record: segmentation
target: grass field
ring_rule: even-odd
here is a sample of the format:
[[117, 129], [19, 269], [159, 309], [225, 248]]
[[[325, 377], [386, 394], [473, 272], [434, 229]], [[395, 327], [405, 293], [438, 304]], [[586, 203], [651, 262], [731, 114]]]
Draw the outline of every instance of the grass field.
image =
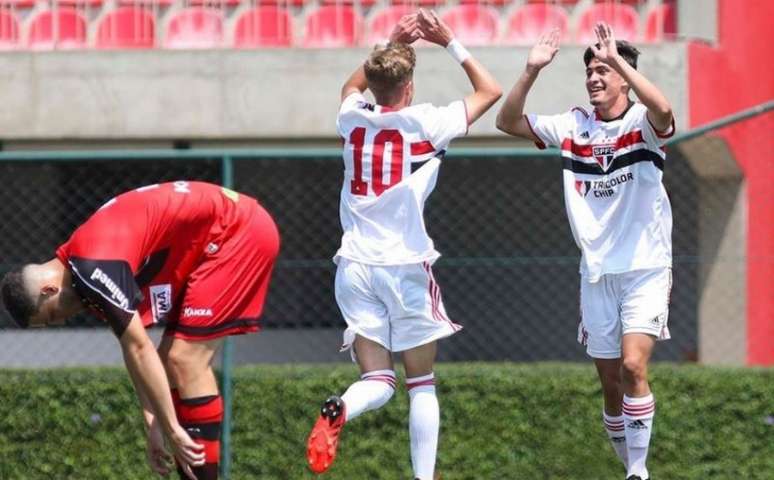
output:
[[[445, 480], [622, 479], [624, 474], [608, 444], [600, 421], [601, 393], [590, 365], [564, 364], [441, 364], [437, 369], [442, 416], [442, 431], [438, 467]], [[0, 394], [3, 404], [0, 420], [0, 480], [68, 479], [153, 479], [144, 462], [144, 442], [139, 412], [126, 373], [118, 368], [34, 371], [0, 371]], [[654, 366], [651, 373], [658, 406], [650, 466], [653, 480], [712, 479], [774, 479], [774, 369], [726, 369], [666, 364]], [[328, 394], [342, 391], [357, 375], [353, 366], [261, 366], [236, 369], [235, 388], [232, 479], [313, 479], [304, 462], [305, 437], [314, 421], [319, 404]], [[328, 480], [394, 480], [411, 478], [407, 426], [407, 396], [402, 386], [391, 403], [381, 410], [363, 415], [345, 428], [337, 462], [329, 472], [317, 478]]]

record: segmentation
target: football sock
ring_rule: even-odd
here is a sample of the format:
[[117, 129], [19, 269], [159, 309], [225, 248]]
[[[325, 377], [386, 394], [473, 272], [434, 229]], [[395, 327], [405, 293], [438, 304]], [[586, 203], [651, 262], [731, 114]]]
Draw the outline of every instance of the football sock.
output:
[[436, 395], [434, 373], [424, 376], [405, 379], [410, 398], [410, 405], [409, 424], [411, 448], [411, 459], [415, 478], [422, 480], [432, 480], [435, 468], [440, 420], [439, 406]]
[[623, 409], [625, 424], [626, 443], [628, 452], [628, 469], [627, 476], [638, 475], [644, 480], [650, 478], [646, 466], [646, 461], [650, 442], [653, 419], [655, 412], [655, 403], [653, 394], [642, 397], [632, 398], [624, 395]]
[[624, 421], [624, 415], [615, 416], [611, 416], [603, 411], [603, 419], [606, 431], [617, 456], [622, 462], [625, 468], [628, 468], [628, 463], [627, 448]]
[[396, 384], [396, 378], [393, 370], [375, 370], [363, 374], [360, 381], [353, 383], [341, 397], [346, 407], [346, 421], [352, 420], [366, 411], [377, 409], [387, 403], [394, 393]]
[[[203, 446], [205, 455], [205, 465], [198, 467], [192, 467], [193, 472], [198, 480], [217, 480], [220, 454], [220, 436], [223, 417], [223, 404], [221, 395], [215, 395], [185, 399], [181, 399], [173, 390], [173, 399], [178, 419], [181, 425], [187, 432], [194, 442]], [[178, 465], [178, 473], [181, 479], [188, 478]]]

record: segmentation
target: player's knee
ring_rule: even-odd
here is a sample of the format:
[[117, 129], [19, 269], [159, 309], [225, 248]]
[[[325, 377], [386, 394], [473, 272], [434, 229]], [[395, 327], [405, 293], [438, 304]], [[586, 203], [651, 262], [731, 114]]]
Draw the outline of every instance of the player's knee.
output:
[[645, 357], [640, 355], [627, 355], [623, 358], [622, 367], [622, 373], [624, 381], [631, 384], [641, 382], [647, 380], [647, 362]]
[[186, 352], [179, 350], [172, 349], [167, 354], [165, 360], [165, 368], [170, 375], [178, 385], [187, 385], [201, 374], [197, 359]]
[[382, 370], [375, 372], [368, 372], [361, 377], [361, 381], [369, 383], [369, 386], [374, 394], [373, 408], [379, 408], [386, 404], [394, 395], [396, 384], [396, 380], [395, 373], [390, 370]]

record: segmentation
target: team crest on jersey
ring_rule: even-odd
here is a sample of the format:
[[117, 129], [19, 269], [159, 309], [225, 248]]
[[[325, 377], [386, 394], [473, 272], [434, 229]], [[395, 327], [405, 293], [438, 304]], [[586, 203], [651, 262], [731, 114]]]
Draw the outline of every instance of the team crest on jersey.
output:
[[613, 159], [616, 149], [614, 144], [610, 144], [606, 145], [593, 145], [592, 150], [593, 155], [597, 162], [603, 170], [607, 170], [612, 163]]
[[152, 314], [154, 323], [162, 322], [166, 320], [167, 316], [172, 309], [172, 293], [171, 284], [161, 284], [159, 285], [153, 285], [149, 287]]
[[575, 188], [578, 193], [582, 196], [584, 197], [588, 194], [591, 189], [591, 182], [589, 181], [576, 180], [575, 183]]

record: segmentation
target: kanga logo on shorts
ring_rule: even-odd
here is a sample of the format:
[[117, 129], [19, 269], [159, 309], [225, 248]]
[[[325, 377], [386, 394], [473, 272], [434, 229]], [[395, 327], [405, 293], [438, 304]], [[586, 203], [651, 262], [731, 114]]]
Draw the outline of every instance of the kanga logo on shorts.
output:
[[605, 145], [593, 145], [592, 150], [593, 155], [597, 162], [603, 170], [607, 170], [612, 163], [615, 152], [616, 151], [615, 144], [609, 144]]

